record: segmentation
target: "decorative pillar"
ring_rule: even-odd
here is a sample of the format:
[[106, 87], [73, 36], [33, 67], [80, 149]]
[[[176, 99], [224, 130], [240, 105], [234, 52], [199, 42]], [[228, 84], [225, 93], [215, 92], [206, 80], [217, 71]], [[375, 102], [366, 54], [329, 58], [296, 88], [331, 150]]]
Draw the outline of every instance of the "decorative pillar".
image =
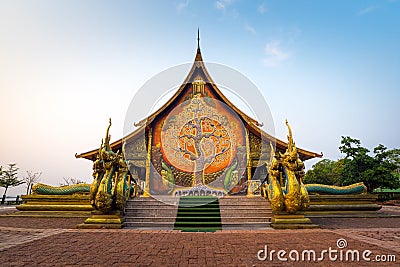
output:
[[250, 145], [248, 128], [246, 126], [246, 146], [247, 164], [247, 174], [248, 178], [247, 185], [247, 196], [252, 197], [250, 196], [254, 196], [253, 195], [250, 189], [251, 176], [251, 172], [252, 164], [250, 156]]
[[144, 190], [143, 197], [150, 197], [150, 184], [151, 158], [152, 137], [152, 128], [150, 128], [148, 132], [148, 145], [147, 150], [146, 167], [145, 186]]

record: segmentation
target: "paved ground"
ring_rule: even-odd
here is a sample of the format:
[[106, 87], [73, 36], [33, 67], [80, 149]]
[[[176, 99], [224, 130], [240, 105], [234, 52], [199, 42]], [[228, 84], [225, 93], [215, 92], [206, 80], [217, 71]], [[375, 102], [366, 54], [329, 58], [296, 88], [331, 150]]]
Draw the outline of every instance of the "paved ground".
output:
[[[298, 251], [300, 260], [303, 252], [306, 259], [309, 252], [303, 250], [315, 250], [317, 262], [323, 250], [328, 250], [323, 256], [322, 266], [400, 266], [400, 218], [390, 218], [358, 219], [350, 218], [314, 219], [323, 228], [316, 230], [280, 230], [258, 231], [218, 231], [214, 233], [182, 233], [178, 231], [103, 230], [84, 230], [72, 229], [83, 219], [0, 217], [0, 266], [145, 266], [280, 266], [285, 265], [306, 266], [320, 264], [313, 261], [292, 261], [288, 254], [295, 258]], [[387, 258], [394, 254], [397, 261], [384, 263], [373, 261], [377, 255]], [[272, 251], [284, 250], [286, 262], [278, 260], [277, 251], [272, 254], [272, 263], [269, 257]], [[356, 249], [360, 254], [360, 262], [346, 260]], [[370, 249], [369, 262], [362, 259], [362, 252]], [[257, 254], [263, 259], [266, 245], [268, 257], [264, 260], [259, 260]], [[330, 247], [332, 259], [336, 254], [337, 258], [334, 262], [329, 259]]]
[[18, 210], [14, 207], [16, 206], [8, 206], [8, 205], [6, 206], [0, 205], [0, 215], [2, 214], [13, 213], [11, 212], [15, 212]]

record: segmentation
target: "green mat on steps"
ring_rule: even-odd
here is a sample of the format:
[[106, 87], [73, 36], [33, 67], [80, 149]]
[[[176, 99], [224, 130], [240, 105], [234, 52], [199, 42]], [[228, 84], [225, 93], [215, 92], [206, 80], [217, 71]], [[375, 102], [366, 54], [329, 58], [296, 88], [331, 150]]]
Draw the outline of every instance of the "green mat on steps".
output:
[[222, 229], [219, 202], [217, 197], [203, 196], [185, 196], [180, 198], [178, 210], [174, 227], [175, 230], [179, 230], [187, 232], [214, 232]]

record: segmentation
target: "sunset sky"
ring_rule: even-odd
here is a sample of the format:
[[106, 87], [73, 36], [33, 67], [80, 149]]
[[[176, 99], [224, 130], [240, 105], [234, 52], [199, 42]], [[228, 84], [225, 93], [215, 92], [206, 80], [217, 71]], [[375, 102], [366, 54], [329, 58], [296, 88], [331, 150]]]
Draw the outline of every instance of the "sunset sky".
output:
[[[263, 94], [272, 113], [276, 137], [286, 140], [285, 118], [291, 123], [296, 143], [299, 147], [324, 154], [324, 158], [337, 159], [342, 156], [338, 149], [342, 134], [361, 139], [362, 145], [371, 149], [381, 143], [390, 148], [400, 147], [399, 99], [400, 95], [400, 1], [393, 0], [369, 1], [231, 1], [227, 0], [211, 1], [36, 1], [0, 0], [0, 81], [1, 105], [0, 166], [14, 161], [20, 168], [20, 177], [24, 176], [27, 170], [43, 172], [41, 182], [58, 185], [64, 177], [73, 177], [91, 183], [91, 162], [73, 157], [77, 153], [81, 153], [98, 147], [105, 133], [109, 116], [114, 121], [111, 130], [112, 141], [122, 138], [125, 115], [132, 98], [142, 85], [158, 73], [173, 66], [194, 61], [197, 43], [197, 28], [200, 27], [200, 42], [203, 60], [223, 64], [235, 69], [250, 79]], [[25, 192], [23, 185], [10, 191], [9, 195]], [[306, 165], [309, 169], [316, 161], [309, 160]]]

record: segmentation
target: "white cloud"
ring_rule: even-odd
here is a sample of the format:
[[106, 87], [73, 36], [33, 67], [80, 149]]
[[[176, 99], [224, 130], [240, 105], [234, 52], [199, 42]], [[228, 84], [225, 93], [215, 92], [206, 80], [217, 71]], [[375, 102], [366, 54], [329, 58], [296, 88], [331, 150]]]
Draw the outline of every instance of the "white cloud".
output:
[[265, 65], [269, 67], [273, 67], [278, 65], [290, 57], [290, 53], [286, 51], [283, 50], [281, 46], [280, 41], [276, 40], [275, 40], [268, 42], [265, 47], [265, 57], [263, 61]]
[[245, 29], [249, 32], [253, 34], [256, 34], [256, 29], [255, 31], [254, 26], [253, 28], [250, 24], [246, 23], [245, 25]]
[[263, 2], [261, 5], [259, 5], [257, 9], [260, 14], [264, 14], [267, 10]]
[[359, 10], [358, 15], [364, 15], [370, 13], [374, 11], [379, 7], [376, 6], [371, 6], [367, 7], [363, 9]]
[[176, 5], [176, 11], [179, 13], [184, 9], [188, 7], [189, 3], [189, 1], [185, 1], [187, 2], [181, 2]]
[[215, 2], [215, 7], [218, 9], [223, 10], [225, 11], [227, 6], [229, 6], [232, 2], [232, 0], [219, 0]]

